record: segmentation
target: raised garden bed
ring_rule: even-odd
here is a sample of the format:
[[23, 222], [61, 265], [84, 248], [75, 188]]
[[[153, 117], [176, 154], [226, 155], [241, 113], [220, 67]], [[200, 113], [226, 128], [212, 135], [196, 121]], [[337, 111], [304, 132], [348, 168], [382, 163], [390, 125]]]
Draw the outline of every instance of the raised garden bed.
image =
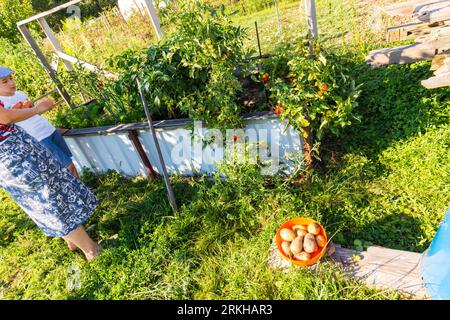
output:
[[[79, 170], [84, 167], [96, 172], [103, 172], [111, 169], [128, 176], [148, 175], [151, 170], [139, 151], [139, 147], [133, 140], [136, 135], [152, 167], [158, 174], [161, 170], [147, 122], [120, 125], [69, 130], [65, 135], [66, 140], [74, 156], [74, 163]], [[181, 161], [171, 156], [176, 146], [180, 147], [180, 142], [190, 143], [192, 130], [185, 127], [193, 122], [189, 119], [156, 121], [154, 123], [164, 160], [169, 174], [177, 174], [188, 176], [199, 174], [210, 174], [216, 170], [217, 166], [206, 158], [208, 154], [212, 154], [213, 161], [217, 162], [224, 159], [224, 148], [216, 146], [211, 143], [205, 145], [201, 140], [195, 141], [191, 146], [189, 154], [181, 157]], [[299, 164], [303, 148], [303, 140], [297, 131], [281, 122], [273, 112], [258, 112], [244, 115], [243, 119], [246, 125], [239, 133], [238, 128], [235, 134], [238, 139], [243, 139], [242, 134], [256, 134], [257, 143], [271, 148], [279, 148], [280, 170], [287, 174], [292, 173]], [[204, 133], [208, 132], [208, 128], [204, 128]], [[279, 134], [279, 141], [275, 140]], [[272, 155], [277, 162], [276, 155]]]

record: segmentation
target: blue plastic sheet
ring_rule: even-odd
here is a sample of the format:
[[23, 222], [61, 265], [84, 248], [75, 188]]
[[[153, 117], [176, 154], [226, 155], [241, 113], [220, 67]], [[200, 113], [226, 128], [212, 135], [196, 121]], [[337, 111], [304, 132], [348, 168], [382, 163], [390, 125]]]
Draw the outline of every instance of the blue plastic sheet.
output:
[[450, 207], [444, 219], [437, 232], [437, 233], [430, 246], [423, 254], [420, 265], [420, 271], [424, 285], [432, 299], [441, 299], [450, 300]]

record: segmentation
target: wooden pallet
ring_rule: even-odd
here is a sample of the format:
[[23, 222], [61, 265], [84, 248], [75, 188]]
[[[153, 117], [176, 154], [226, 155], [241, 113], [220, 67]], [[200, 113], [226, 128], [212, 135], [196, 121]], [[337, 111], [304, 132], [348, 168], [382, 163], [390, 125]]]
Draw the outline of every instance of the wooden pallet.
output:
[[[440, 25], [436, 27], [428, 29], [428, 34], [417, 38], [413, 44], [409, 45], [391, 48], [387, 48], [371, 51], [366, 58], [366, 62], [373, 67], [378, 67], [393, 64], [405, 64], [420, 61], [429, 60], [433, 59], [436, 55], [444, 52], [450, 49], [450, 25], [448, 25], [448, 21], [450, 21], [450, 14], [447, 21], [440, 22]], [[408, 32], [408, 26], [403, 26], [405, 31], [400, 28], [400, 32]]]
[[[370, 287], [382, 290], [396, 291], [407, 297], [415, 299], [429, 299], [429, 295], [423, 285], [419, 272], [419, 263], [422, 255], [418, 253], [404, 251], [385, 248], [377, 246], [372, 246], [363, 252], [347, 249], [335, 244], [335, 252], [331, 257], [345, 272], [350, 278], [362, 281]], [[271, 268], [288, 270], [293, 267], [302, 268], [293, 265], [288, 261], [282, 258], [277, 249], [275, 242], [274, 240], [270, 248], [269, 264]]]
[[415, 39], [414, 44], [391, 48], [387, 48], [371, 51], [366, 58], [366, 63], [374, 67], [379, 67], [391, 64], [404, 64], [433, 59], [432, 71], [435, 71], [434, 76], [421, 82], [423, 86], [429, 89], [442, 87], [450, 85], [450, 71], [447, 61], [447, 56], [444, 60], [439, 57], [450, 52], [450, 0], [412, 0], [381, 8], [382, 11], [392, 16], [409, 16], [417, 21], [387, 29], [387, 42], [400, 41], [410, 39]]
[[426, 36], [430, 34], [435, 30], [440, 28], [444, 26], [450, 26], [450, 19], [445, 21], [441, 21], [431, 24], [423, 22], [410, 23], [398, 26], [387, 28], [387, 36], [386, 40], [389, 42], [401, 41]]

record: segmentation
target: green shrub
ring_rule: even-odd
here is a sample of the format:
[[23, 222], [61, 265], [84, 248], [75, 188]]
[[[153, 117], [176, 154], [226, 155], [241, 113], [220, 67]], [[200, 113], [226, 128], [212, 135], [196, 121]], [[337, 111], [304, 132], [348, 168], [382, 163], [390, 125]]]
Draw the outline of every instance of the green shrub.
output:
[[19, 31], [17, 30], [16, 23], [21, 20], [27, 18], [33, 14], [33, 9], [32, 5], [31, 0], [0, 0], [0, 37], [8, 39], [14, 42], [18, 42], [21, 38]]

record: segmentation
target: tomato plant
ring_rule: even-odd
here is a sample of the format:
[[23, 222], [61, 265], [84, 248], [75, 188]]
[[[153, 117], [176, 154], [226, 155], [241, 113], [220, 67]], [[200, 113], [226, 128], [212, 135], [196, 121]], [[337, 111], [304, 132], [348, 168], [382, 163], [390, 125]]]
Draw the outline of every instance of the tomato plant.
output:
[[203, 120], [209, 127], [220, 127], [241, 126], [241, 107], [236, 101], [236, 94], [243, 89], [235, 73], [237, 67], [244, 75], [249, 73], [249, 63], [243, 61], [250, 56], [250, 52], [243, 49], [243, 42], [246, 36], [245, 30], [232, 24], [225, 12], [224, 6], [217, 8], [198, 1], [187, 1], [179, 3], [180, 7], [175, 10], [168, 10], [164, 16], [167, 22], [174, 26], [175, 31], [159, 43], [154, 45], [148, 50], [137, 52], [128, 51], [109, 61], [111, 66], [119, 72], [121, 76], [118, 82], [132, 97], [133, 101], [137, 102], [137, 90], [134, 79], [139, 78], [154, 113], [164, 118], [189, 117], [195, 120]]
[[[320, 141], [326, 131], [339, 135], [340, 129], [351, 124], [354, 120], [359, 120], [353, 111], [357, 104], [361, 85], [356, 85], [354, 80], [348, 76], [349, 72], [336, 55], [323, 51], [316, 42], [314, 60], [311, 57], [307, 41], [301, 41], [294, 46], [289, 45], [289, 55], [286, 55], [285, 49], [281, 47], [282, 52], [281, 56], [273, 59], [274, 63], [268, 68], [273, 70], [280, 71], [279, 76], [270, 86], [272, 100], [276, 106], [275, 111], [281, 118], [301, 132], [306, 139], [309, 134], [309, 129], [315, 136], [316, 140]], [[286, 63], [287, 70], [280, 67], [280, 61]]]

